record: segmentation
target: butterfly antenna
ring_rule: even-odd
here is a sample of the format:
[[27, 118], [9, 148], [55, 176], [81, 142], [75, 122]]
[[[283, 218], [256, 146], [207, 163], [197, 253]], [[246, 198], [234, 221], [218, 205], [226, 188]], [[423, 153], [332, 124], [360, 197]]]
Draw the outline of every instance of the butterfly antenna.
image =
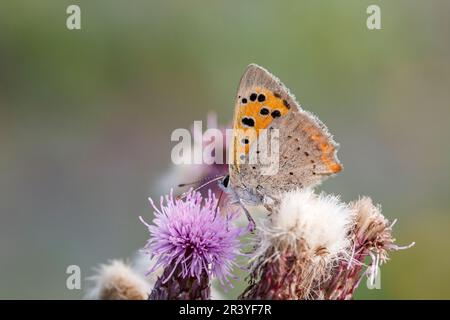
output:
[[[199, 190], [213, 182], [221, 179], [225, 177], [225, 175], [219, 175], [221, 176], [217, 176], [214, 178], [209, 180], [193, 190], [192, 192], [198, 191]], [[178, 186], [183, 186], [195, 184], [206, 180], [204, 179], [201, 180], [196, 182], [185, 184], [181, 184]], [[177, 197], [177, 199], [182, 199], [186, 197], [187, 195], [187, 193], [183, 193], [183, 194]]]
[[[209, 182], [211, 178], [211, 177], [205, 177], [205, 178], [195, 181], [187, 183], [184, 183], [178, 184], [178, 187], [183, 187], [193, 185], [200, 183], [204, 183], [202, 182], [207, 181]], [[216, 175], [212, 177], [213, 178], [220, 177], [218, 176], [222, 177], [224, 175]]]
[[201, 182], [205, 179], [202, 179], [200, 180], [187, 183], [183, 183], [176, 185], [179, 187], [183, 187], [193, 185]]

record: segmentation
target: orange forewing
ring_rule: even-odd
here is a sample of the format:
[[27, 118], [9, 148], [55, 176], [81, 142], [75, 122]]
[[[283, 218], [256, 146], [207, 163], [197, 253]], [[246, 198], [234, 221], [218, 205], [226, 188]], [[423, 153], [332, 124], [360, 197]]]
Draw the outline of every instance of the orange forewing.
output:
[[[255, 142], [258, 138], [260, 133], [259, 130], [267, 128], [274, 119], [273, 112], [274, 112], [275, 117], [283, 116], [289, 111], [290, 107], [285, 100], [282, 99], [279, 94], [270, 91], [266, 89], [257, 87], [251, 92], [249, 92], [248, 97], [239, 96], [237, 102], [234, 122], [235, 140], [234, 150], [235, 154], [235, 160], [237, 155], [243, 154], [247, 155], [250, 149], [251, 144]], [[242, 118], [250, 118], [254, 120], [254, 127], [249, 127], [242, 123]], [[258, 101], [258, 99], [251, 100], [250, 97], [252, 93], [259, 97], [262, 93], [264, 97], [264, 101]], [[260, 111], [263, 109], [267, 109], [265, 114]], [[247, 143], [243, 143], [243, 139], [248, 139]], [[242, 99], [246, 100], [245, 104]]]

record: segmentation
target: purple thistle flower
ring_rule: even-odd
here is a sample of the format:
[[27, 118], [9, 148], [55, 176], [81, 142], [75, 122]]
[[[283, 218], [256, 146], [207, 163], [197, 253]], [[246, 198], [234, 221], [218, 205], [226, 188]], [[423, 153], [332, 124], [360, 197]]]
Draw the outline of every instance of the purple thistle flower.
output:
[[234, 278], [231, 271], [236, 265], [235, 259], [240, 253], [241, 244], [239, 238], [243, 233], [243, 229], [234, 226], [232, 221], [238, 215], [234, 213], [226, 216], [221, 215], [217, 203], [216, 197], [210, 192], [208, 198], [203, 199], [200, 193], [190, 191], [184, 200], [174, 199], [172, 192], [160, 201], [160, 209], [157, 208], [151, 199], [149, 199], [155, 211], [155, 217], [151, 226], [140, 217], [141, 221], [147, 226], [151, 236], [144, 249], [151, 256], [156, 258], [156, 263], [148, 273], [152, 272], [161, 266], [165, 269], [162, 284], [166, 283], [171, 277], [192, 278], [196, 279], [197, 283], [201, 283], [204, 276], [216, 276], [223, 286], [232, 286], [228, 278]]

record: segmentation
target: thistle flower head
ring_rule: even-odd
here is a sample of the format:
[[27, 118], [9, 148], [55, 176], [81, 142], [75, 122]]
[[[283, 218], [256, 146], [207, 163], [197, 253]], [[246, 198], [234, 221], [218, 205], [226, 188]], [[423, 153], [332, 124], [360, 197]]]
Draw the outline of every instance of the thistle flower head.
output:
[[415, 244], [414, 242], [407, 246], [400, 246], [396, 244], [392, 234], [392, 228], [396, 222], [396, 219], [392, 222], [385, 218], [381, 212], [381, 206], [373, 204], [372, 200], [368, 197], [364, 197], [349, 204], [355, 211], [357, 215], [353, 239], [355, 249], [353, 254], [356, 258], [356, 263], [361, 262], [367, 254], [371, 259], [371, 264], [366, 273], [370, 276], [371, 283], [373, 282], [380, 264], [386, 263], [389, 259], [389, 252], [410, 248]]
[[284, 235], [284, 242], [288, 239], [296, 240], [301, 239], [307, 247], [311, 250], [313, 254], [318, 256], [334, 258], [349, 246], [349, 240], [347, 235], [352, 225], [354, 216], [352, 212], [346, 204], [340, 201], [338, 197], [333, 195], [316, 194], [310, 189], [287, 192], [283, 195], [278, 209], [272, 220], [272, 228], [278, 231], [279, 235]]
[[250, 285], [242, 295], [240, 299], [308, 299], [313, 297], [319, 285], [327, 279], [331, 269], [343, 257], [348, 256], [350, 242], [348, 234], [353, 224], [354, 215], [352, 210], [335, 196], [316, 195], [312, 190], [298, 190], [282, 194], [280, 202], [275, 208], [270, 220], [258, 228], [258, 238], [260, 246], [252, 259], [253, 263], [250, 279]]
[[152, 225], [148, 224], [141, 218], [142, 222], [147, 226], [151, 236], [144, 249], [147, 253], [156, 258], [156, 262], [150, 272], [160, 267], [171, 268], [169, 273], [163, 281], [167, 281], [174, 273], [182, 278], [191, 277], [196, 278], [199, 282], [202, 274], [217, 277], [221, 284], [232, 285], [227, 278], [232, 277], [231, 271], [236, 264], [234, 260], [240, 253], [241, 246], [239, 236], [243, 233], [243, 229], [233, 226], [233, 220], [237, 215], [233, 213], [226, 216], [221, 215], [220, 210], [217, 206], [217, 200], [211, 191], [205, 200], [199, 192], [190, 191], [184, 200], [174, 199], [172, 192], [164, 200], [162, 196], [159, 210], [150, 198], [150, 201], [155, 211], [155, 217]]
[[[331, 276], [327, 282], [321, 286], [317, 294], [316, 298], [325, 299], [335, 299], [340, 300], [352, 298], [354, 292], [365, 275], [367, 275], [371, 285], [374, 285], [378, 270], [380, 265], [388, 261], [390, 252], [411, 247], [414, 243], [408, 246], [402, 247], [396, 244], [392, 234], [392, 227], [394, 223], [389, 222], [382, 214], [380, 205], [374, 205], [372, 201], [369, 197], [363, 197], [358, 200], [348, 203], [355, 215], [355, 219], [354, 224], [348, 236], [351, 240], [352, 244], [352, 249], [349, 259], [340, 260], [339, 265], [332, 272]], [[370, 262], [367, 267], [365, 262], [367, 257], [370, 257]], [[366, 268], [365, 272], [362, 271]]]

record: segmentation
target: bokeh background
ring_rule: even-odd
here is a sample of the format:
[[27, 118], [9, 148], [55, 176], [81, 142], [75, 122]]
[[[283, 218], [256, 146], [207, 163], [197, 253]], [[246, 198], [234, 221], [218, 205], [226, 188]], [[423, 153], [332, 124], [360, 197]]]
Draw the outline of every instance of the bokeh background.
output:
[[[52, 298], [77, 299], [83, 296], [83, 290], [66, 290], [66, 266], [75, 264], [81, 267], [83, 277], [92, 274], [92, 267], [111, 258], [127, 258], [144, 245], [148, 232], [138, 220], [139, 215], [152, 215], [146, 197], [167, 193], [167, 181], [161, 181], [170, 168], [171, 133], [174, 128], [189, 128], [195, 120], [205, 120], [209, 111], [216, 111], [224, 126], [231, 120], [234, 96], [239, 78], [247, 64], [254, 62], [264, 66], [280, 77], [295, 94], [304, 107], [318, 115], [328, 126], [341, 146], [339, 156], [345, 167], [343, 173], [321, 185], [323, 191], [339, 193], [346, 202], [362, 195], [369, 195], [382, 204], [384, 214], [391, 219], [398, 218], [395, 234], [399, 244], [417, 243], [413, 249], [392, 253], [392, 260], [382, 268], [382, 289], [378, 290], [358, 289], [357, 298], [413, 299], [450, 298], [450, 196], [450, 124], [450, 2], [413, 0], [379, 1], [374, 0], [238, 1], [105, 1], [46, 1], [1, 0], [0, 9], [0, 298]], [[382, 30], [370, 31], [366, 28], [366, 8], [371, 4], [379, 4], [382, 14]], [[81, 6], [82, 31], [66, 30], [66, 9], [71, 3]], [[232, 298], [239, 291], [239, 287], [228, 294]]]

